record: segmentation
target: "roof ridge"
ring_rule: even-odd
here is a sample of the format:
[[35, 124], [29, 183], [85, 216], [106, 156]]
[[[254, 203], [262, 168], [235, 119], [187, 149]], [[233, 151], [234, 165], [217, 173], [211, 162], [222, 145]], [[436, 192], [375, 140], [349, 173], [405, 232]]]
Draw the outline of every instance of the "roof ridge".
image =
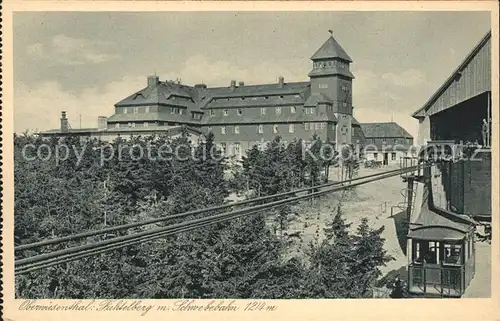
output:
[[412, 114], [412, 117], [418, 118], [417, 114], [424, 110], [435, 101], [437, 100], [440, 94], [446, 90], [455, 77], [455, 75], [461, 71], [475, 56], [481, 49], [491, 38], [491, 28], [466, 56], [459, 65], [444, 82], [436, 91], [426, 102], [424, 105]]

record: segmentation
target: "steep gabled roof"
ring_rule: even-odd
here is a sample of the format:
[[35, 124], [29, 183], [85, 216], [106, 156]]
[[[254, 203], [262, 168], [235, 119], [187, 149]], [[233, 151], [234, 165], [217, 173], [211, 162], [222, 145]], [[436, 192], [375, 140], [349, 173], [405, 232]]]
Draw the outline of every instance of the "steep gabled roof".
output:
[[414, 137], [410, 134], [403, 128], [395, 122], [389, 122], [385, 123], [361, 123], [360, 125], [366, 138], [397, 138], [401, 137], [408, 138], [412, 138]]
[[348, 62], [352, 62], [351, 58], [350, 58], [346, 52], [335, 39], [331, 36], [316, 52], [311, 58], [311, 60], [327, 59], [332, 58], [339, 58]]
[[[170, 82], [159, 82], [155, 85], [146, 87], [131, 95], [114, 105], [117, 106], [130, 106], [150, 104], [162, 104], [179, 105], [187, 107], [194, 105], [191, 92], [192, 88], [188, 86]], [[184, 100], [173, 100], [174, 97], [184, 98]]]
[[431, 97], [424, 105], [412, 114], [412, 117], [416, 118], [420, 118], [425, 116], [425, 112], [446, 90], [455, 80], [461, 73], [461, 72], [472, 60], [476, 55], [488, 42], [491, 38], [491, 29], [466, 57], [463, 61], [457, 68], [443, 84]]
[[290, 82], [281, 84], [277, 83], [273, 84], [251, 85], [237, 86], [233, 88], [231, 87], [219, 87], [207, 88], [206, 91], [211, 97], [216, 98], [244, 97], [261, 96], [300, 94], [303, 95], [310, 85], [310, 82]]

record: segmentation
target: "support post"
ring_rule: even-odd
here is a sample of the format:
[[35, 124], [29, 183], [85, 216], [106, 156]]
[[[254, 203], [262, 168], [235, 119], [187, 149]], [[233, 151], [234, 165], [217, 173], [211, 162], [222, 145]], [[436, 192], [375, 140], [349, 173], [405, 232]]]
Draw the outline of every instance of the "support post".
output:
[[413, 202], [414, 177], [411, 175], [409, 175], [407, 179], [407, 219], [409, 223], [411, 219], [412, 206]]

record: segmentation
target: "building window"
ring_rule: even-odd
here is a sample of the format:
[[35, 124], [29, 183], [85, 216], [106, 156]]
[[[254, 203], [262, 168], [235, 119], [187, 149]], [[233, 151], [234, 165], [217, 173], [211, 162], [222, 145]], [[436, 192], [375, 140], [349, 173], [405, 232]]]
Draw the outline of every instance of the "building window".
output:
[[145, 113], [149, 113], [150, 109], [149, 105], [148, 107], [147, 105], [145, 108]]
[[213, 128], [211, 125], [209, 128], [208, 126], [208, 132], [212, 132]]
[[127, 114], [128, 110], [128, 108], [123, 108], [123, 113], [126, 114]]
[[276, 108], [275, 111], [276, 109], [276, 114], [281, 114], [281, 107], [276, 107]]
[[278, 133], [278, 125], [274, 125], [273, 127], [273, 131], [275, 134]]
[[237, 112], [237, 114], [241, 116], [243, 114], [243, 110], [242, 109], [238, 109]]
[[263, 125], [258, 125], [258, 133], [262, 134], [263, 132]]
[[347, 103], [345, 102], [342, 103], [343, 107], [347, 107]]
[[226, 128], [227, 127], [223, 126], [221, 128], [221, 134], [226, 134]]
[[[453, 264], [460, 265], [461, 263], [461, 256], [462, 248], [460, 244], [444, 244], [444, 263], [447, 264]], [[470, 250], [468, 254], [466, 257], [470, 257]]]
[[138, 112], [138, 107], [134, 107], [133, 110], [134, 114], [137, 114]]
[[226, 147], [227, 149], [226, 143], [221, 143], [220, 146], [222, 153], [226, 153]]
[[308, 131], [309, 129], [309, 123], [305, 122], [307, 123], [304, 123], [304, 127], [305, 131]]
[[311, 113], [312, 114], [316, 114], [316, 109], [317, 108], [313, 107], [312, 106], [310, 114]]
[[132, 127], [132, 122], [128, 122], [128, 127]]
[[148, 122], [144, 122], [143, 127], [148, 127]]
[[321, 129], [324, 129], [325, 127], [325, 123], [321, 123]]
[[295, 128], [294, 124], [289, 124], [289, 133], [294, 133]]
[[261, 107], [260, 111], [261, 109], [261, 115], [267, 114], [266, 113], [266, 109], [262, 107]]
[[235, 134], [239, 134], [240, 133], [240, 129], [239, 126], [235, 126], [234, 128], [234, 132]]
[[118, 123], [116, 123], [115, 126], [115, 128], [120, 128], [120, 124]]
[[228, 109], [224, 109], [223, 113], [225, 117], [226, 116], [228, 115]]
[[392, 152], [394, 153], [391, 153], [391, 160], [394, 161], [396, 160], [396, 153]]
[[234, 143], [234, 154], [239, 156], [241, 151], [240, 144], [238, 143]]
[[309, 109], [311, 108], [306, 108], [308, 107], [304, 108], [306, 114], [309, 114], [310, 113]]
[[378, 153], [375, 153], [373, 154], [374, 160], [378, 160]]
[[328, 87], [328, 85], [326, 84], [319, 84], [319, 88], [322, 89], [327, 89]]
[[210, 110], [210, 116], [215, 116], [215, 110], [211, 109], [213, 110]]
[[296, 107], [295, 106], [291, 106], [290, 109], [292, 114], [296, 113]]
[[181, 116], [183, 113], [183, 109], [182, 108], [178, 108], [178, 112]]

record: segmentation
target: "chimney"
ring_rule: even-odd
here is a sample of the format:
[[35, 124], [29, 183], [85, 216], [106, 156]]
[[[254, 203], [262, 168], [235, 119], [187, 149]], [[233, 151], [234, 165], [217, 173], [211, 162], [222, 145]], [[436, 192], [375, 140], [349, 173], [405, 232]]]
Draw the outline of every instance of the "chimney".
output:
[[155, 87], [159, 82], [159, 77], [155, 75], [153, 76], [148, 76], [147, 81], [148, 88], [149, 87]]
[[239, 86], [244, 86], [244, 81], [239, 81]]
[[64, 133], [69, 131], [68, 120], [66, 117], [66, 112], [64, 111], [61, 112], [61, 117], [60, 121], [61, 125], [61, 132], [65, 132]]
[[103, 130], [107, 129], [107, 117], [105, 116], [98, 116], [98, 130]]
[[284, 78], [285, 77], [281, 76], [279, 78], [279, 86], [282, 87], [283, 87], [284, 83]]
[[207, 88], [207, 85], [205, 84], [195, 84], [195, 86], [193, 87], [200, 89], [202, 88], [205, 89]]

